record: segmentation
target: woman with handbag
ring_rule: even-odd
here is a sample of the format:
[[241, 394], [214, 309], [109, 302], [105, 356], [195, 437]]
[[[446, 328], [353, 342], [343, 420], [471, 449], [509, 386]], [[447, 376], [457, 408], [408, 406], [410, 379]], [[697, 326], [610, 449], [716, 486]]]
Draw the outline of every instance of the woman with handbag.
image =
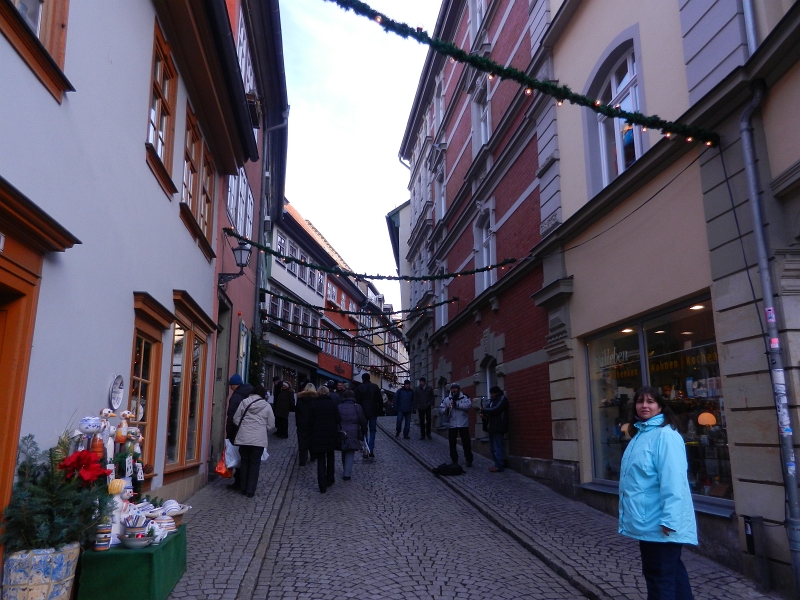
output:
[[361, 449], [361, 441], [367, 434], [367, 422], [361, 406], [355, 403], [355, 394], [350, 390], [345, 390], [342, 401], [338, 406], [341, 422], [340, 426], [345, 435], [341, 448], [342, 455], [343, 473], [342, 479], [346, 481], [351, 479], [355, 452]]
[[265, 390], [263, 386], [255, 385], [252, 394], [241, 402], [234, 416], [234, 421], [238, 426], [235, 443], [239, 447], [240, 457], [241, 489], [243, 494], [250, 498], [254, 497], [258, 481], [262, 454], [268, 445], [268, 431], [275, 426], [275, 419], [272, 408], [265, 398]]

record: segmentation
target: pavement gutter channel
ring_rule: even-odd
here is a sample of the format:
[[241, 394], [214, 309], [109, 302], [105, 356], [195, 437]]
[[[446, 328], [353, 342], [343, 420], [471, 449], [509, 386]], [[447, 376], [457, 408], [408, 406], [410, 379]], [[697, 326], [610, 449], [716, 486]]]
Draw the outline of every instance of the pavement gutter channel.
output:
[[[590, 581], [577, 573], [574, 568], [561, 562], [555, 555], [536, 546], [533, 540], [514, 529], [509, 522], [494, 511], [488, 508], [465, 490], [461, 488], [446, 477], [435, 476], [439, 481], [454, 491], [482, 514], [501, 530], [517, 542], [524, 548], [543, 562], [551, 569], [588, 598], [595, 600], [612, 600], [614, 597], [607, 594]], [[393, 437], [388, 429], [379, 423], [379, 427], [386, 435], [391, 440], [408, 454], [418, 463], [430, 471], [435, 466], [427, 463], [411, 449]]]

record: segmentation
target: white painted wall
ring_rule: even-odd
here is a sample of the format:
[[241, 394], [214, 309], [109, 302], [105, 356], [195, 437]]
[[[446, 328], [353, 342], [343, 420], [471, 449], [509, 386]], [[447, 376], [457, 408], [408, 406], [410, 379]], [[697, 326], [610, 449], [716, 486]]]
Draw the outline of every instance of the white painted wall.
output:
[[[134, 320], [133, 291], [145, 291], [173, 311], [173, 289], [185, 289], [209, 315], [213, 315], [214, 267], [199, 250], [179, 216], [179, 193], [169, 201], [146, 164], [145, 155], [155, 14], [150, 2], [111, 3], [88, 0], [70, 3], [64, 72], [77, 91], [66, 94], [62, 105], [57, 104], [5, 40], [0, 36], [0, 174], [83, 242], [66, 252], [45, 257], [21, 433], [33, 433], [42, 447], [48, 447], [65, 428], [74, 428], [77, 420], [106, 406], [108, 390], [115, 374], [123, 374], [127, 393], [130, 375]], [[171, 332], [165, 332], [158, 421], [156, 471], [162, 474], [167, 418]], [[180, 188], [187, 95], [179, 73], [172, 172], [176, 186]], [[211, 347], [209, 343], [205, 399], [210, 400]]]

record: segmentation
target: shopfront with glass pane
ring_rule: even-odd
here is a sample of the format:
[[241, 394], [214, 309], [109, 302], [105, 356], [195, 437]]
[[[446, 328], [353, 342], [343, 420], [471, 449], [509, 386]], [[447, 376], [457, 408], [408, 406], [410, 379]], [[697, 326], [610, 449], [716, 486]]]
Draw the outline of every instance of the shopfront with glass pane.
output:
[[596, 480], [618, 481], [622, 454], [631, 438], [627, 432], [627, 424], [633, 408], [632, 399], [635, 391], [645, 384], [658, 389], [680, 420], [680, 433], [684, 439], [687, 454], [689, 483], [693, 494], [722, 499], [732, 499], [732, 487], [723, 398], [711, 303], [707, 297], [667, 311], [627, 323], [587, 340], [586, 344], [593, 443], [593, 475]]

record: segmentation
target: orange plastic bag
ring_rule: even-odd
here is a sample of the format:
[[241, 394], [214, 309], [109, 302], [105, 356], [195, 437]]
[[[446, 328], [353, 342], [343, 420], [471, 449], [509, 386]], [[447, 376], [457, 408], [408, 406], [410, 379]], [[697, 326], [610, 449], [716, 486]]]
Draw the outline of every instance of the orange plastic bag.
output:
[[231, 478], [234, 472], [226, 466], [226, 457], [224, 448], [222, 454], [215, 468], [215, 472], [224, 478]]

